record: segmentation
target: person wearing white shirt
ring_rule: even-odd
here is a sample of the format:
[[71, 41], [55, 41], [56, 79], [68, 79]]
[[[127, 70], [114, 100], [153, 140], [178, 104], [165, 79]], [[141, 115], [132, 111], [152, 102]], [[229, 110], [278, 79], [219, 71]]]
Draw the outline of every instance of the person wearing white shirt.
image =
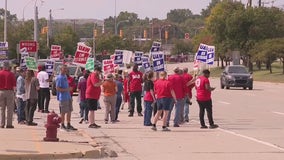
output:
[[49, 85], [50, 79], [48, 74], [45, 70], [45, 66], [42, 66], [40, 71], [37, 75], [37, 80], [38, 78], [40, 88], [39, 93], [39, 111], [43, 113], [49, 113], [49, 109], [50, 95]]

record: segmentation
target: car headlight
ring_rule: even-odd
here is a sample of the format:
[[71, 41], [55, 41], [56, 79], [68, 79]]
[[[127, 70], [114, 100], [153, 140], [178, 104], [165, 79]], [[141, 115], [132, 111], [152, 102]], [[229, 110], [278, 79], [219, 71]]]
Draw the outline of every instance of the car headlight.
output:
[[227, 75], [227, 79], [233, 79], [235, 78], [231, 75]]

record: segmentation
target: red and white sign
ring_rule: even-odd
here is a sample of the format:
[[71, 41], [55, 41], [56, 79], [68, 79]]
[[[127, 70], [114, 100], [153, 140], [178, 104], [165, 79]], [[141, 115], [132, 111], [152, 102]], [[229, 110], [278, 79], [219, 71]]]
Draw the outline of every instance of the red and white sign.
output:
[[190, 39], [190, 34], [189, 33], [185, 33], [184, 37], [185, 35], [185, 39]]
[[34, 53], [37, 52], [38, 48], [37, 43], [36, 41], [26, 40], [22, 41], [20, 41], [20, 50], [24, 48], [26, 48], [26, 52], [30, 53]]
[[109, 73], [114, 73], [114, 67], [113, 60], [111, 59], [107, 59], [102, 61], [103, 65], [103, 69], [104, 75], [108, 74]]
[[59, 45], [51, 45], [51, 50], [61, 50], [61, 46]]
[[73, 63], [80, 66], [85, 67], [87, 60], [91, 52], [92, 48], [87, 46], [86, 45], [82, 43], [78, 43], [77, 50], [75, 53], [75, 57], [74, 58]]
[[63, 52], [61, 50], [61, 46], [59, 45], [51, 45], [51, 47], [50, 58], [55, 60], [59, 60], [62, 56]]

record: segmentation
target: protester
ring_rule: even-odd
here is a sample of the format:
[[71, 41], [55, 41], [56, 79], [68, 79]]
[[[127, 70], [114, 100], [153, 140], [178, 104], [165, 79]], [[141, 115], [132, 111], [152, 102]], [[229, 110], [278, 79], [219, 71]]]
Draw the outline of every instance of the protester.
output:
[[184, 80], [181, 74], [180, 73], [180, 68], [178, 67], [177, 66], [174, 70], [174, 74], [168, 77], [169, 81], [173, 84], [173, 89], [175, 93], [177, 100], [176, 104], [172, 103], [171, 106], [168, 116], [167, 122], [167, 126], [169, 126], [169, 122], [171, 118], [171, 113], [174, 107], [175, 107], [175, 114], [173, 122], [174, 122], [174, 127], [179, 127], [179, 124], [181, 124], [183, 115], [184, 114], [183, 110], [184, 106], [184, 99], [186, 91], [186, 85]]
[[105, 106], [105, 124], [107, 124], [109, 120], [109, 116], [110, 114], [111, 122], [114, 123], [115, 121], [116, 111], [116, 98], [117, 86], [113, 79], [114, 78], [112, 74], [111, 73], [106, 76], [106, 80], [103, 82], [102, 87], [102, 91], [104, 94], [104, 99], [103, 99]]
[[[13, 102], [15, 101], [14, 92], [16, 85], [16, 81], [15, 76], [10, 70], [10, 66], [8, 61], [4, 61], [2, 65], [2, 69], [0, 72], [0, 98], [1, 118], [1, 123], [0, 127], [3, 128], [5, 127], [5, 123], [6, 124], [6, 128], [14, 128], [13, 123], [12, 125], [13, 116], [14, 104]], [[6, 108], [7, 110], [7, 118], [6, 116]], [[6, 122], [6, 117], [7, 119], [7, 123]]]
[[121, 108], [123, 111], [125, 103], [129, 104], [128, 105], [128, 109], [130, 109], [130, 98], [128, 90], [129, 91], [128, 87], [129, 89], [128, 83], [129, 79], [129, 75], [127, 70], [125, 70], [123, 74], [124, 78], [123, 76], [123, 90], [124, 88], [123, 93], [123, 99], [124, 101]]
[[[71, 113], [73, 110], [72, 99], [70, 93], [70, 92], [72, 89], [72, 87], [69, 87], [69, 86], [66, 74], [68, 71], [67, 72], [67, 67], [66, 65], [62, 65], [61, 67], [60, 65], [60, 71], [61, 73], [57, 76], [56, 81], [57, 99], [59, 101], [59, 105], [62, 122], [61, 123], [61, 129], [68, 130], [78, 130], [72, 126], [71, 123]], [[66, 115], [67, 126], [65, 126], [65, 117]]]
[[95, 112], [98, 108], [98, 102], [100, 97], [101, 91], [101, 86], [103, 82], [102, 78], [100, 76], [102, 72], [100, 67], [96, 66], [94, 72], [90, 74], [87, 80], [87, 86], [86, 93], [87, 105], [89, 109], [89, 121], [90, 123], [89, 128], [99, 128], [102, 126], [97, 125], [95, 122]]
[[185, 102], [184, 105], [184, 115], [183, 117], [185, 122], [189, 122], [189, 105], [192, 105], [191, 98], [192, 100], [192, 89], [195, 85], [195, 79], [192, 75], [188, 73], [188, 68], [186, 67], [184, 68], [183, 69], [183, 77], [186, 83], [187, 88], [186, 95], [184, 101]]
[[204, 70], [203, 71], [203, 75], [198, 77], [195, 83], [196, 91], [197, 96], [196, 96], [198, 104], [199, 104], [199, 117], [200, 121], [201, 129], [205, 129], [209, 127], [205, 125], [204, 117], [205, 111], [206, 108], [207, 115], [211, 129], [218, 128], [218, 125], [214, 124], [212, 106], [211, 92], [216, 88], [211, 87], [209, 82], [210, 72], [210, 71], [206, 69]]
[[26, 121], [25, 114], [26, 99], [25, 94], [25, 72], [22, 68], [19, 72], [19, 77], [18, 75], [16, 86], [17, 90], [16, 91], [17, 107], [17, 118], [18, 124], [26, 124], [25, 119]]
[[146, 76], [144, 82], [144, 91], [146, 92], [144, 96], [144, 126], [152, 126], [151, 120], [153, 107], [151, 106], [155, 103], [156, 99], [154, 93], [154, 82], [153, 84], [154, 78], [154, 72], [150, 71], [149, 73], [145, 74]]
[[128, 86], [129, 87], [128, 89], [130, 93], [130, 110], [129, 117], [133, 117], [135, 105], [135, 98], [137, 103], [137, 108], [138, 116], [143, 116], [142, 112], [141, 97], [142, 92], [142, 88], [143, 78], [142, 80], [143, 75], [142, 72], [138, 71], [138, 66], [139, 65], [135, 64], [132, 71], [129, 75]]
[[78, 86], [79, 95], [80, 103], [79, 102], [80, 110], [80, 115], [82, 119], [81, 119], [79, 123], [81, 124], [84, 120], [86, 124], [87, 122], [88, 124], [88, 115], [89, 111], [87, 106], [86, 97], [86, 93], [87, 81], [89, 74], [89, 72], [86, 72], [82, 78], [81, 78], [79, 83]]
[[157, 110], [158, 110], [154, 118], [153, 122], [153, 126], [151, 129], [155, 131], [157, 130], [156, 125], [156, 124], [162, 113], [163, 113], [162, 121], [163, 121], [162, 131], [170, 131], [169, 127], [168, 129], [167, 126], [167, 119], [170, 108], [170, 104], [171, 104], [173, 100], [175, 104], [177, 100], [176, 97], [175, 93], [173, 89], [173, 84], [168, 80], [167, 79], [167, 74], [165, 71], [161, 71], [159, 75], [159, 79], [155, 81], [154, 86], [154, 90], [156, 94], [157, 98]]
[[38, 98], [38, 90], [40, 89], [38, 80], [35, 76], [34, 71], [30, 70], [27, 70], [25, 86], [26, 96], [27, 102], [25, 110], [25, 114], [27, 123], [27, 125], [31, 126], [35, 126], [38, 124], [34, 122], [33, 123], [34, 113], [36, 109]]
[[122, 81], [123, 81], [120, 74], [115, 74], [115, 82], [117, 87], [116, 98], [117, 96], [116, 101], [116, 108], [115, 106], [116, 112], [115, 120], [116, 122], [120, 121], [118, 119], [118, 115], [120, 111], [120, 107], [122, 102], [122, 95], [123, 89], [123, 85]]
[[76, 86], [74, 78], [70, 76], [69, 70], [67, 68], [67, 73], [66, 74], [68, 82], [69, 87], [71, 88], [70, 91], [71, 98], [72, 98], [74, 90], [75, 87], [76, 89]]
[[39, 95], [39, 111], [43, 113], [49, 113], [49, 109], [50, 95], [49, 85], [50, 79], [48, 74], [45, 70], [45, 66], [44, 65], [39, 68], [41, 69], [40, 71], [37, 75], [37, 77], [39, 81], [40, 86]]

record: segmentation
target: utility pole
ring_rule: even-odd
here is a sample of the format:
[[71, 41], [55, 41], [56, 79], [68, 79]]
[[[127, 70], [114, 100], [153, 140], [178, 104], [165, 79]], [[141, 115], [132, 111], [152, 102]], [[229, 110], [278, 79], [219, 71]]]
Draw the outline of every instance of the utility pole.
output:
[[8, 41], [7, 40], [7, 0], [5, 0], [5, 7], [4, 20], [4, 42]]
[[252, 5], [252, 0], [248, 0], [247, 5], [249, 7], [253, 6]]
[[260, 8], [262, 3], [261, 0], [259, 0], [259, 6]]
[[[38, 42], [38, 8], [36, 4], [35, 5], [35, 10], [34, 25], [34, 41]], [[35, 56], [36, 61], [38, 58], [38, 51], [36, 51]]]

